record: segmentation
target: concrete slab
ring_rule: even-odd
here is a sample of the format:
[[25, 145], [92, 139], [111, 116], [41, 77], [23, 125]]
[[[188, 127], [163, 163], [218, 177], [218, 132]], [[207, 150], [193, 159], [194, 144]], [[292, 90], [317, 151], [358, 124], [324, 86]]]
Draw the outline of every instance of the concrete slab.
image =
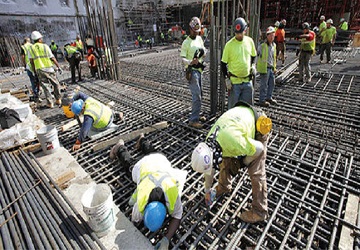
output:
[[[81, 202], [81, 198], [85, 191], [96, 184], [77, 162], [73, 156], [64, 148], [61, 147], [50, 155], [46, 155], [41, 152], [36, 155], [37, 159], [43, 166], [52, 178], [55, 179], [59, 176], [70, 170], [75, 172], [75, 178], [74, 178], [68, 182], [68, 187], [63, 190], [64, 193], [81, 216], [87, 221], [89, 220], [83, 210]], [[119, 209], [115, 204], [113, 204], [114, 214], [116, 215], [115, 222], [108, 234], [100, 238], [102, 242], [107, 249], [153, 249], [152, 245], [149, 241], [128, 219]]]

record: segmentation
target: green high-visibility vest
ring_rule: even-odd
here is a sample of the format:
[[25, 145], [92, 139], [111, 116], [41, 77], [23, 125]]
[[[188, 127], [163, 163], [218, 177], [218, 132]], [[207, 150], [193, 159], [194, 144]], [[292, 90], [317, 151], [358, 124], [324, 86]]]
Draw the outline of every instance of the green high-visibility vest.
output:
[[306, 38], [302, 38], [301, 40], [301, 44], [300, 46], [301, 50], [308, 51], [312, 51], [314, 52], [315, 51], [316, 41], [315, 43], [316, 39], [316, 35], [313, 31], [309, 31], [310, 34], [311, 32], [314, 36], [314, 39], [310, 41], [309, 42]]
[[85, 102], [85, 108], [84, 115], [88, 115], [92, 117], [94, 121], [93, 126], [94, 128], [98, 129], [105, 128], [109, 123], [111, 119], [112, 113], [111, 109], [107, 106], [98, 101], [91, 97], [89, 97]]
[[[266, 42], [265, 42], [261, 44], [261, 55], [258, 60], [257, 63], [257, 71], [260, 73], [267, 73], [267, 64], [269, 51], [268, 53], [268, 47], [269, 47]], [[275, 71], [276, 69], [276, 46], [274, 42], [273, 45], [273, 59], [274, 57], [273, 63], [273, 67]]]
[[54, 44], [51, 44], [50, 49], [51, 47], [51, 51], [56, 51], [57, 50], [57, 46], [54, 42]]
[[28, 55], [30, 48], [32, 45], [31, 43], [27, 43], [21, 46], [23, 48], [25, 55], [25, 61], [29, 68], [30, 70], [31, 68], [31, 66], [30, 61]]
[[145, 214], [144, 213], [145, 208], [148, 203], [149, 196], [153, 189], [157, 187], [161, 187], [166, 197], [168, 202], [167, 206], [169, 214], [173, 214], [175, 205], [179, 193], [177, 181], [167, 173], [161, 172], [160, 168], [152, 162], [148, 162], [144, 161], [140, 167], [140, 178], [141, 180], [136, 189], [131, 199], [137, 202], [137, 205], [141, 214]]
[[45, 44], [40, 43], [38, 42], [31, 46], [30, 47], [30, 53], [33, 60], [34, 60], [35, 70], [52, 67], [53, 64], [50, 58], [50, 48]]
[[77, 49], [74, 47], [69, 45], [65, 47], [65, 49], [67, 53], [69, 58], [75, 53], [77, 52]]

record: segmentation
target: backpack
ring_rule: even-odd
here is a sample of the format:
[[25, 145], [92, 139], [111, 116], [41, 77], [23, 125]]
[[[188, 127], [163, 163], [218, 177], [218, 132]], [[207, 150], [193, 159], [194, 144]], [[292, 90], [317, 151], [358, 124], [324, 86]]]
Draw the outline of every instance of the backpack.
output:
[[0, 124], [2, 129], [6, 129], [11, 127], [15, 125], [17, 123], [21, 122], [19, 115], [15, 110], [4, 107], [6, 108], [1, 109], [0, 112]]

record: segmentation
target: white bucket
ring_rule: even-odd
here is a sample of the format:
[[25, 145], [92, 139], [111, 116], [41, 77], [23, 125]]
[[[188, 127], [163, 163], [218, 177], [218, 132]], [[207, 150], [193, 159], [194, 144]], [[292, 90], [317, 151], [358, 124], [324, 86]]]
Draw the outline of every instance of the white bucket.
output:
[[81, 201], [83, 208], [84, 213], [88, 216], [88, 223], [92, 230], [100, 237], [106, 235], [111, 229], [115, 221], [114, 211], [113, 206], [113, 199], [110, 187], [106, 184], [98, 184], [90, 188], [82, 195]]
[[58, 132], [55, 126], [51, 125], [50, 125], [43, 127], [36, 131], [37, 136], [41, 145], [42, 149], [45, 154], [51, 154], [57, 150], [60, 146], [60, 144], [58, 138]]

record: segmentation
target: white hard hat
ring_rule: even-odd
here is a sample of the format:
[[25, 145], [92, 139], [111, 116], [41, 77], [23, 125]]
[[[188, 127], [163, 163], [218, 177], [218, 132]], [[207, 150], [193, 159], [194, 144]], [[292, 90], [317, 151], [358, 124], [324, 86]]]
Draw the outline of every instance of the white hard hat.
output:
[[40, 32], [36, 31], [33, 31], [31, 34], [31, 39], [35, 41], [43, 37]]
[[213, 164], [213, 153], [207, 144], [203, 142], [202, 142], [198, 144], [198, 145], [194, 150], [192, 154], [191, 161], [191, 163], [193, 170], [200, 173], [209, 174], [211, 173]]
[[325, 16], [323, 14], [320, 18], [320, 20], [325, 20]]
[[266, 29], [266, 34], [269, 35], [267, 34], [275, 33], [275, 28], [271, 26], [270, 26]]
[[279, 21], [276, 21], [274, 25], [277, 27], [281, 24], [280, 23]]
[[333, 20], [332, 19], [328, 19], [326, 22], [326, 23], [331, 24], [333, 24]]

